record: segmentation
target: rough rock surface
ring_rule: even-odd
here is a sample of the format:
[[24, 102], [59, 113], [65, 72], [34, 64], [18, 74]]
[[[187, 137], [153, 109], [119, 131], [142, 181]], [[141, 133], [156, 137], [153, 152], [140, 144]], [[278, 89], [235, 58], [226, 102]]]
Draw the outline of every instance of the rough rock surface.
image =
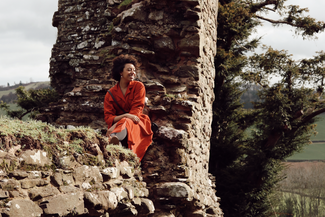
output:
[[[143, 181], [147, 182], [146, 191], [137, 192], [143, 197], [148, 197], [153, 202], [155, 210], [149, 209], [153, 216], [222, 216], [212, 182], [208, 173], [209, 141], [211, 130], [214, 77], [214, 58], [216, 54], [217, 0], [137, 0], [130, 1], [110, 0], [59, 0], [59, 7], [53, 18], [53, 26], [58, 27], [58, 38], [53, 48], [50, 63], [51, 84], [62, 96], [61, 100], [46, 110], [39, 119], [59, 125], [89, 126], [96, 129], [106, 129], [103, 114], [103, 100], [107, 90], [115, 84], [110, 73], [112, 59], [119, 54], [133, 54], [141, 64], [137, 72], [137, 78], [145, 84], [148, 99], [145, 111], [159, 127], [159, 132], [155, 134], [153, 144], [142, 161]], [[138, 201], [134, 207], [125, 209], [125, 215], [144, 215], [136, 207], [146, 203]], [[130, 191], [117, 188], [110, 189], [120, 198], [125, 198]], [[75, 186], [84, 189], [89, 188], [88, 182], [79, 180]], [[113, 177], [116, 171], [112, 170], [102, 173], [103, 179]], [[89, 199], [89, 203], [95, 208], [98, 201]], [[57, 183], [63, 182], [59, 177]]]
[[[140, 214], [146, 216], [154, 212], [155, 208], [153, 202], [148, 198], [149, 192], [146, 188], [146, 183], [142, 181], [141, 171], [137, 168], [130, 166], [128, 162], [124, 161], [121, 162], [116, 159], [113, 167], [82, 165], [76, 168], [48, 170], [40, 164], [38, 165], [39, 171], [26, 171], [27, 166], [35, 166], [32, 162], [28, 163], [24, 161], [17, 163], [15, 167], [8, 169], [7, 166], [1, 165], [2, 172], [0, 178], [0, 216], [16, 217], [43, 216], [41, 217], [62, 216], [121, 216], [127, 213]], [[122, 171], [129, 170], [128, 177], [124, 176]], [[108, 176], [109, 171], [114, 171], [112, 175]], [[27, 155], [26, 151], [21, 154]], [[35, 153], [27, 152], [32, 155]], [[14, 159], [9, 162], [13, 163]]]

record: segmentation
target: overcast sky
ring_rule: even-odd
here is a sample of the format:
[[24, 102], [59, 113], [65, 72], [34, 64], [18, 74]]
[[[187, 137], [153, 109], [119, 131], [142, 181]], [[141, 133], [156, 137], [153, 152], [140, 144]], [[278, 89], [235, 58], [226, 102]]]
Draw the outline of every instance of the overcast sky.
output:
[[[57, 8], [58, 0], [0, 0], [0, 85], [6, 86], [8, 82], [10, 86], [21, 81], [24, 83], [32, 81], [44, 81], [49, 80], [49, 59], [51, 55], [51, 50], [56, 39], [57, 29], [52, 26], [52, 17]], [[325, 33], [318, 34], [318, 40], [302, 40], [300, 36], [295, 36], [291, 28], [285, 27], [274, 28], [267, 24], [263, 25], [256, 34], [263, 36], [262, 44], [270, 45], [276, 49], [282, 49], [287, 50], [294, 55], [295, 59], [307, 58], [315, 55], [315, 51], [325, 50]], [[297, 4], [310, 9], [309, 15], [325, 22], [325, 15], [324, 11], [325, 5], [325, 0], [290, 0], [289, 3], [293, 4]]]

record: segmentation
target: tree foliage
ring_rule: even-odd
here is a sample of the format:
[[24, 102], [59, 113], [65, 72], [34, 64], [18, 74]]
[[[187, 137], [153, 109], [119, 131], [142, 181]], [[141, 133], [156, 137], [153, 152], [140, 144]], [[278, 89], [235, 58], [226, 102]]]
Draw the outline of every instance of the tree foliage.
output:
[[[283, 25], [290, 25], [295, 29], [295, 33], [305, 38], [315, 37], [315, 34], [324, 31], [325, 24], [303, 14], [309, 10], [295, 5], [285, 6], [286, 0], [219, 0], [217, 54], [215, 58], [216, 75], [215, 82], [215, 101], [213, 105], [214, 116], [212, 126], [210, 172], [216, 176], [216, 183], [217, 195], [222, 198], [221, 207], [227, 217], [236, 216], [268, 216], [272, 212], [271, 205], [271, 195], [275, 186], [282, 178], [278, 175], [282, 168], [280, 162], [300, 149], [309, 142], [310, 135], [314, 132], [314, 122], [317, 115], [325, 111], [324, 101], [322, 101], [324, 76], [324, 53], [320, 52], [313, 58], [296, 61], [285, 51], [280, 51], [264, 46], [265, 53], [248, 56], [248, 51], [252, 51], [259, 46], [260, 38], [250, 40], [249, 35], [265, 21], [270, 22], [276, 26]], [[242, 85], [257, 85], [261, 88], [258, 92], [260, 101], [254, 103], [254, 110], [244, 110], [239, 98], [243, 92]], [[278, 14], [280, 18], [276, 20], [269, 19], [267, 15], [272, 12]], [[275, 76], [280, 79], [274, 84], [270, 84], [270, 78]]]
[[0, 108], [1, 108], [6, 111], [9, 116], [15, 118], [22, 119], [25, 115], [30, 114], [30, 118], [34, 118], [39, 111], [41, 109], [46, 107], [52, 102], [56, 102], [59, 98], [59, 96], [55, 90], [47, 88], [35, 90], [33, 89], [27, 90], [22, 86], [21, 86], [16, 89], [15, 90], [17, 97], [17, 103], [20, 108], [21, 109], [15, 110], [10, 110], [9, 106], [4, 102], [2, 100], [0, 103]]

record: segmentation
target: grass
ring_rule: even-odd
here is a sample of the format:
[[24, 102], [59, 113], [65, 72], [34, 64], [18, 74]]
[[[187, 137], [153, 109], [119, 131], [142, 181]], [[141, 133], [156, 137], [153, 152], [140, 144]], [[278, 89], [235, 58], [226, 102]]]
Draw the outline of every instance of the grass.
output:
[[[0, 149], [8, 149], [13, 145], [21, 145], [21, 150], [30, 149], [43, 149], [51, 156], [56, 156], [56, 158], [67, 154], [72, 156], [74, 152], [81, 155], [85, 165], [91, 165], [104, 166], [113, 165], [116, 159], [124, 160], [128, 161], [131, 166], [138, 167], [139, 163], [137, 156], [130, 150], [117, 145], [110, 145], [107, 137], [102, 135], [95, 130], [88, 127], [77, 127], [74, 129], [68, 129], [58, 128], [52, 125], [40, 121], [30, 120], [25, 121], [9, 118], [5, 116], [0, 116]], [[92, 148], [95, 143], [100, 147], [106, 147], [105, 165], [98, 161], [96, 157], [97, 153], [94, 156], [94, 149]]]
[[[320, 114], [319, 119], [316, 123], [317, 125], [316, 127], [317, 135], [313, 135], [310, 139], [312, 141], [318, 143], [314, 143], [310, 145], [306, 145], [303, 150], [299, 153], [297, 153], [287, 159], [287, 160], [292, 161], [304, 161], [313, 160], [311, 161], [318, 160], [325, 160], [325, 115], [321, 115]], [[247, 135], [250, 135], [252, 130], [255, 128], [251, 127], [246, 130]]]
[[312, 136], [311, 140], [314, 141], [325, 141], [325, 116], [323, 115], [321, 115], [319, 120], [315, 123], [317, 123], [316, 130], [319, 133], [315, 136]]
[[[11, 110], [15, 110], [18, 109], [18, 108], [17, 104], [7, 104], [9, 105]], [[4, 110], [0, 109], [0, 116], [6, 116], [6, 112]]]
[[303, 216], [308, 217], [316, 217], [325, 216], [325, 162], [316, 161], [318, 162], [296, 162], [284, 163], [285, 168], [282, 175], [287, 177], [278, 183], [278, 187], [272, 199], [272, 203], [275, 207], [275, 211], [278, 217], [283, 216], [299, 217]]
[[324, 216], [325, 214], [325, 198], [323, 197], [311, 197], [307, 195], [313, 195], [309, 192], [305, 192], [300, 189], [299, 191], [304, 193], [294, 193], [280, 192], [282, 191], [277, 192], [278, 196], [278, 205], [276, 208], [276, 213], [278, 217], [282, 216], [299, 217], [304, 216], [309, 217]]
[[309, 145], [305, 146], [302, 152], [294, 154], [294, 155], [286, 159], [289, 160], [297, 160], [301, 161], [316, 160], [325, 160], [325, 143], [316, 143]]
[[299, 153], [297, 153], [287, 159], [287, 160], [292, 161], [298, 161], [319, 160], [325, 160], [325, 116], [321, 115], [319, 120], [316, 122], [317, 126], [316, 127], [317, 135], [311, 137], [311, 141], [315, 142], [319, 141], [323, 141], [318, 143], [314, 143], [310, 145], [305, 146], [303, 150]]

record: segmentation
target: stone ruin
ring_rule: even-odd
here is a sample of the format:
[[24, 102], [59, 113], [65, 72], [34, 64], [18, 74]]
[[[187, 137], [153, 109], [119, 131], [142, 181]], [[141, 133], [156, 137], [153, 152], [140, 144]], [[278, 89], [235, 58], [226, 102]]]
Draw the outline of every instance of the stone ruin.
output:
[[[103, 212], [89, 212], [89, 209], [96, 210], [96, 200], [90, 201], [95, 195], [74, 193], [70, 188], [66, 190], [52, 189], [45, 183], [38, 183], [45, 174], [40, 174], [32, 187], [46, 186], [45, 193], [51, 196], [54, 190], [56, 196], [50, 199], [64, 202], [75, 201], [74, 210], [70, 206], [60, 213], [55, 211], [54, 205], [51, 212], [34, 216], [130, 216], [175, 217], [182, 216], [192, 217], [223, 216], [213, 183], [213, 178], [208, 172], [208, 167], [211, 131], [213, 94], [215, 70], [214, 65], [214, 57], [216, 53], [218, 0], [63, 0], [59, 0], [59, 7], [53, 18], [53, 26], [58, 28], [57, 42], [53, 47], [50, 62], [50, 71], [51, 85], [61, 94], [61, 100], [45, 110], [39, 119], [60, 126], [87, 126], [104, 131], [106, 127], [103, 114], [103, 100], [107, 90], [115, 84], [110, 73], [112, 59], [119, 54], [133, 54], [141, 65], [137, 72], [138, 79], [144, 83], [148, 99], [144, 112], [159, 126], [159, 130], [154, 136], [154, 140], [141, 163], [140, 181], [145, 187], [123, 187], [123, 177], [115, 182], [120, 184], [119, 193], [105, 189], [105, 181], [102, 177], [107, 175], [92, 167], [91, 171], [95, 171], [101, 187], [96, 194], [96, 198], [101, 198], [102, 203], [97, 208]], [[75, 172], [58, 171], [57, 179], [63, 183], [64, 177], [73, 184], [80, 180], [74, 177]], [[117, 206], [124, 207], [127, 212], [120, 212], [113, 211]], [[34, 174], [12, 174], [13, 177], [28, 177]], [[139, 197], [135, 198], [129, 189], [137, 189]], [[85, 165], [75, 170], [88, 171]], [[83, 210], [87, 204], [92, 204], [87, 212]], [[117, 205], [108, 201], [114, 196]], [[116, 171], [125, 171], [125, 167], [121, 168], [117, 167]], [[25, 201], [27, 207], [31, 205]], [[128, 175], [131, 179], [134, 174]], [[14, 216], [8, 214], [3, 216]]]

